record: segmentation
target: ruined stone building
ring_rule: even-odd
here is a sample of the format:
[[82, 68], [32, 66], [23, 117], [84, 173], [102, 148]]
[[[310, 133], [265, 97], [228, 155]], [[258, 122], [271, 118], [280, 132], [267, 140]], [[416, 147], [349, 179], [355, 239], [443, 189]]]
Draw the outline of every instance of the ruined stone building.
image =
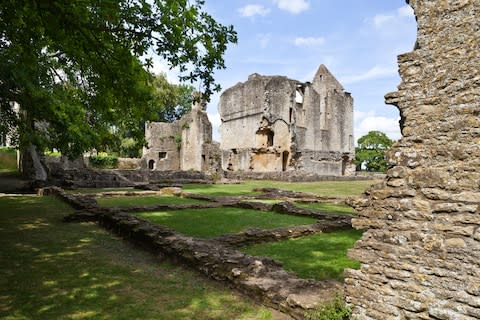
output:
[[220, 164], [219, 144], [212, 141], [212, 127], [207, 115], [204, 104], [194, 103], [191, 111], [178, 120], [171, 123], [161, 122], [151, 122], [146, 124], [145, 135], [147, 146], [143, 151], [142, 162], [142, 167], [152, 170], [171, 171], [186, 171], [191, 170], [212, 173], [216, 171]]
[[265, 76], [257, 74], [251, 75], [246, 82], [238, 84], [224, 91], [220, 98], [219, 111], [222, 120], [221, 129], [222, 166], [224, 170], [252, 172], [277, 172], [294, 170], [325, 175], [347, 175], [355, 170], [352, 161], [354, 157], [353, 118], [353, 99], [325, 66], [321, 64], [312, 82], [303, 83], [283, 76]]

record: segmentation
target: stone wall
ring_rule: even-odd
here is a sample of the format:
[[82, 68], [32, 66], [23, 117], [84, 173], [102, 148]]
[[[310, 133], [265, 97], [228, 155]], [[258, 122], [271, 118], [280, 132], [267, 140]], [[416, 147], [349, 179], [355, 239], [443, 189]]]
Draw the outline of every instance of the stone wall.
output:
[[279, 181], [302, 182], [325, 181], [343, 181], [366, 180], [370, 180], [373, 178], [379, 178], [365, 175], [358, 176], [352, 175], [348, 176], [344, 176], [326, 175], [313, 173], [302, 171], [271, 172], [240, 172], [226, 171], [224, 174], [227, 179], [238, 180], [272, 180]]
[[324, 65], [320, 65], [312, 83], [304, 83], [282, 76], [265, 76], [257, 74], [250, 75], [246, 82], [238, 84], [224, 91], [220, 97], [219, 111], [222, 121], [221, 130], [222, 168], [228, 171], [265, 172], [300, 171], [325, 175], [339, 176], [352, 174], [354, 170], [352, 163], [354, 156], [353, 133], [353, 99]]
[[131, 170], [107, 169], [75, 169], [65, 170], [58, 167], [50, 171], [49, 183], [55, 185], [72, 188], [101, 188], [124, 187], [131, 187], [150, 183], [173, 182], [178, 184], [187, 183], [212, 183], [212, 177], [204, 172], [188, 171], [169, 171], [143, 170], [135, 169]]
[[143, 149], [142, 162], [143, 169], [166, 171], [171, 170], [179, 170], [186, 171], [191, 170], [209, 172], [207, 173], [217, 172], [220, 165], [221, 155], [218, 143], [212, 142], [212, 126], [205, 110], [205, 105], [196, 102], [192, 106], [192, 110], [181, 118], [171, 123], [159, 122], [146, 123], [145, 137], [147, 142], [147, 147]]
[[354, 315], [359, 319], [480, 319], [480, 22], [480, 0], [410, 0], [418, 20], [418, 36], [414, 51], [398, 57], [402, 81], [397, 92], [386, 95], [387, 103], [397, 105], [402, 115], [402, 138], [388, 154], [391, 167], [382, 183], [370, 189], [356, 207], [361, 216], [353, 220], [354, 227], [368, 230], [350, 253], [351, 257], [363, 262], [361, 269], [348, 271], [346, 280], [347, 300], [354, 308]]

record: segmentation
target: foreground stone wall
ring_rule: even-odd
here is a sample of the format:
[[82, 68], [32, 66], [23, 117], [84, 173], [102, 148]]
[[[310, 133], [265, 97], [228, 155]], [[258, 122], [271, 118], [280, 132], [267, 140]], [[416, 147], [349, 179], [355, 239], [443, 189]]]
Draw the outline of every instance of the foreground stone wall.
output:
[[480, 79], [480, 0], [410, 0], [418, 21], [418, 40], [413, 52], [398, 57], [402, 81], [397, 92], [386, 95], [387, 103], [398, 105], [402, 116], [402, 138], [389, 153], [390, 169], [384, 182], [367, 191], [366, 197], [356, 205], [361, 217], [352, 221], [355, 228], [368, 229], [349, 256], [362, 262], [361, 270], [347, 272], [347, 301], [354, 306], [354, 315], [360, 319], [480, 319]]

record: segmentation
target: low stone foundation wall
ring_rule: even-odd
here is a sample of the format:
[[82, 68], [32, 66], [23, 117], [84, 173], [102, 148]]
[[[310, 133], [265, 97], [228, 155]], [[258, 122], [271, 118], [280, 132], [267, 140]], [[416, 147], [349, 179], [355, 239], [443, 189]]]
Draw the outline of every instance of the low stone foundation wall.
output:
[[[195, 238], [183, 235], [163, 226], [153, 224], [137, 217], [130, 215], [124, 211], [145, 211], [146, 207], [128, 208], [99, 208], [93, 195], [69, 194], [57, 187], [42, 188], [43, 195], [55, 195], [80, 210], [64, 219], [69, 222], [88, 221], [95, 222], [130, 241], [157, 254], [161, 254], [193, 267], [211, 278], [225, 282], [230, 286], [264, 304], [286, 313], [297, 319], [303, 319], [305, 311], [333, 298], [337, 293], [342, 291], [342, 284], [337, 281], [319, 281], [300, 279], [284, 270], [281, 263], [267, 257], [248, 256], [234, 248], [255, 243], [298, 237], [314, 233], [347, 228], [352, 228], [348, 217], [338, 221], [322, 220], [313, 225], [279, 228], [271, 230], [251, 229], [239, 234], [227, 235], [208, 240]], [[205, 205], [170, 205], [166, 206], [149, 207], [148, 210], [163, 207], [170, 209], [178, 209], [182, 207], [202, 207]], [[213, 202], [204, 206], [232, 206], [232, 203]]]
[[301, 171], [268, 172], [239, 172], [225, 171], [224, 175], [227, 179], [240, 180], [272, 180], [277, 181], [300, 182], [327, 181], [344, 181], [367, 180], [372, 179], [367, 176], [328, 176], [322, 175]]
[[143, 184], [167, 182], [175, 182], [176, 184], [189, 183], [212, 183], [211, 177], [205, 173], [192, 171], [161, 171], [139, 170], [125, 170], [91, 169], [85, 168], [83, 169], [59, 170], [51, 172], [50, 178], [52, 183], [63, 187], [78, 188], [97, 188], [120, 187], [131, 187]]

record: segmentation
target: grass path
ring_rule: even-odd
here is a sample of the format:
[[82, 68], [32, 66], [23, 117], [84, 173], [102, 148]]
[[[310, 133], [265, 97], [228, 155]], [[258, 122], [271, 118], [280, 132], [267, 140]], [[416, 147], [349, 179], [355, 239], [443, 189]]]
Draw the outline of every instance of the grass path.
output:
[[66, 224], [61, 221], [62, 217], [71, 212], [71, 208], [52, 198], [46, 197], [0, 197], [0, 319], [10, 320], [43, 319], [163, 319], [274, 319], [270, 309], [259, 307], [191, 271], [155, 258], [151, 255], [132, 247], [93, 224]]

